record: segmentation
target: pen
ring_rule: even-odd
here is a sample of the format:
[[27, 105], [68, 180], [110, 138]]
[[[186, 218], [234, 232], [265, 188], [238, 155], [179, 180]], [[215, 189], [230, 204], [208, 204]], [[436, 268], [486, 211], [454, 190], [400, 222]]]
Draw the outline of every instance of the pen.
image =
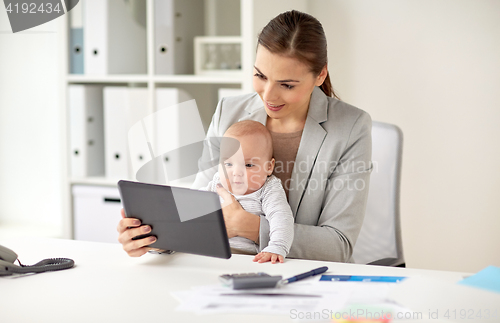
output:
[[284, 280], [280, 283], [282, 284], [285, 284], [293, 282], [312, 276], [326, 272], [328, 269], [329, 268], [325, 266], [310, 271], [305, 273], [300, 274]]

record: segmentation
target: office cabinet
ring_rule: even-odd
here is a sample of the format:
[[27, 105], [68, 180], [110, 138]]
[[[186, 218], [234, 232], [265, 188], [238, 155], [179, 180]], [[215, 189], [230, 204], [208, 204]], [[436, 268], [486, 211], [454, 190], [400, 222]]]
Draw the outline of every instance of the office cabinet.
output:
[[74, 218], [74, 239], [79, 240], [101, 242], [118, 243], [117, 239], [118, 235], [116, 228], [121, 217], [120, 212], [122, 206], [118, 189], [114, 187], [91, 186], [83, 185], [74, 185], [72, 188], [73, 210]]

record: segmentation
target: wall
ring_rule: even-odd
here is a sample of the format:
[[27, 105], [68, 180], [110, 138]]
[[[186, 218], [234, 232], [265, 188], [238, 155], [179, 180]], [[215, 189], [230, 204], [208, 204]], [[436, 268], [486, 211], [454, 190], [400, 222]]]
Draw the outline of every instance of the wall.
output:
[[497, 166], [500, 155], [500, 95], [500, 6], [500, 1], [438, 0], [376, 0], [334, 1], [312, 0], [307, 10], [321, 21], [327, 34], [329, 50], [329, 68], [335, 88], [343, 100], [369, 112], [374, 120], [397, 124], [404, 132], [404, 145], [401, 206], [403, 241], [407, 265], [411, 267], [475, 272], [490, 264], [500, 266], [500, 198], [500, 173]]
[[23, 32], [12, 34], [6, 11], [0, 8], [0, 227], [4, 228], [8, 225], [29, 223], [32, 229], [26, 228], [31, 233], [49, 228], [53, 232], [58, 232], [61, 225], [61, 181], [60, 118], [59, 71], [58, 24], [56, 20]]

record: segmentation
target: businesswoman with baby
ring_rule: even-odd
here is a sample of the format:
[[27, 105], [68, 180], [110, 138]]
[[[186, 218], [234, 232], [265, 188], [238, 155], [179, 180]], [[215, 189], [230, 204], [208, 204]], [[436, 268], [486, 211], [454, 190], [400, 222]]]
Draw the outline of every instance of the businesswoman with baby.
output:
[[[232, 124], [242, 120], [255, 120], [266, 126], [272, 137], [275, 161], [274, 174], [282, 181], [294, 218], [294, 238], [288, 257], [326, 261], [349, 262], [363, 221], [366, 206], [371, 168], [371, 118], [366, 112], [340, 101], [334, 93], [327, 68], [327, 45], [324, 31], [319, 21], [310, 15], [296, 11], [291, 11], [280, 14], [270, 21], [259, 35], [254, 70], [253, 84], [256, 93], [223, 99], [219, 102], [206, 137], [221, 137]], [[224, 207], [223, 212], [229, 237], [241, 236], [256, 242], [262, 251], [269, 243], [269, 224], [265, 216], [258, 216], [244, 210], [239, 203], [234, 202]], [[149, 226], [141, 226], [138, 220], [124, 217], [118, 225], [119, 241], [130, 256], [140, 256], [147, 252], [152, 241], [147, 239], [131, 240], [136, 236], [150, 230]], [[207, 170], [198, 174], [194, 185], [197, 189], [208, 184], [216, 170]], [[221, 186], [217, 192], [226, 201], [235, 199]]]

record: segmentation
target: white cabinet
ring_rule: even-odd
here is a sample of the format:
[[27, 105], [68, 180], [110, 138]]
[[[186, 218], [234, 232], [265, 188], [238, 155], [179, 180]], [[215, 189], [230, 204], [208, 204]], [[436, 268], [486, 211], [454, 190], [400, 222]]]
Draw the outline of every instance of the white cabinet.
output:
[[117, 243], [118, 233], [116, 229], [119, 221], [121, 218], [120, 211], [122, 207], [121, 201], [118, 189], [113, 187], [92, 186], [82, 185], [74, 185], [72, 188], [74, 221], [74, 239], [88, 241]]

